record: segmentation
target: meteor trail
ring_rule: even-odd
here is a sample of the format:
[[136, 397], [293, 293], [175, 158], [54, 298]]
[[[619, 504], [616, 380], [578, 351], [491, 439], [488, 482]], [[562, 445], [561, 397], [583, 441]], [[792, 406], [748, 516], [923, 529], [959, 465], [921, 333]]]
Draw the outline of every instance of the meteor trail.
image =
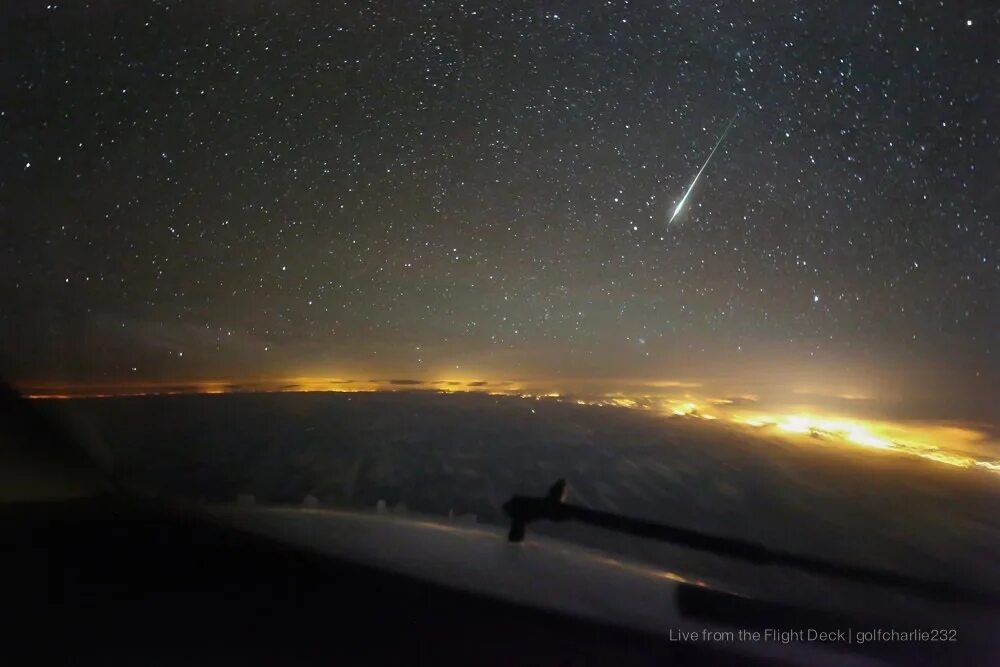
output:
[[719, 147], [724, 140], [738, 115], [738, 111], [730, 121], [718, 140], [705, 162], [692, 181], [681, 199], [675, 207], [668, 223], [671, 224], [682, 210], [696, 183]]

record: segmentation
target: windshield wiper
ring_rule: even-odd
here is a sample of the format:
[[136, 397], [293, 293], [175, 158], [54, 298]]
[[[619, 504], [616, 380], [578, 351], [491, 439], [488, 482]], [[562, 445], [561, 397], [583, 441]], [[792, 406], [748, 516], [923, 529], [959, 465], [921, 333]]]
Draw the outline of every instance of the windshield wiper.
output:
[[628, 517], [623, 515], [581, 507], [564, 502], [566, 482], [560, 478], [544, 497], [514, 496], [502, 506], [511, 521], [508, 539], [512, 542], [523, 542], [529, 522], [545, 519], [558, 522], [576, 521], [639, 537], [658, 540], [681, 546], [759, 565], [778, 565], [818, 574], [900, 589], [938, 600], [995, 605], [1000, 604], [1000, 597], [987, 591], [970, 590], [947, 582], [924, 579], [872, 568], [845, 564], [773, 549], [751, 541], [712, 535], [690, 529]]

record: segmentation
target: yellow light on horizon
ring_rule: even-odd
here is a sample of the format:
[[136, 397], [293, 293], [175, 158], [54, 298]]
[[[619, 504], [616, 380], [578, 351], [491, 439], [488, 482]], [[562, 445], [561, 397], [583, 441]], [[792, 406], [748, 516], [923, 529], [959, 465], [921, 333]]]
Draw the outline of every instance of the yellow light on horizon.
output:
[[[688, 394], [674, 396], [647, 390], [656, 383], [647, 383], [637, 392], [614, 391], [601, 393], [555, 391], [562, 385], [534, 380], [508, 380], [488, 381], [449, 377], [437, 381], [420, 380], [413, 384], [399, 384], [389, 380], [355, 380], [338, 377], [299, 376], [290, 378], [261, 381], [220, 380], [216, 379], [169, 384], [90, 385], [73, 387], [41, 386], [26, 392], [32, 398], [83, 398], [160, 395], [187, 393], [215, 394], [245, 391], [272, 392], [361, 392], [419, 390], [447, 393], [481, 393], [537, 400], [548, 399], [586, 405], [648, 411], [671, 417], [710, 421], [770, 431], [791, 438], [806, 438], [910, 455], [954, 467], [976, 468], [1000, 474], [1000, 461], [986, 459], [997, 445], [985, 432], [964, 424], [899, 422], [814, 413], [808, 406], [786, 413], [776, 410], [757, 412], [742, 401]], [[669, 382], [663, 384], [672, 387], [684, 385]], [[753, 395], [752, 402], [757, 406], [759, 398]]]

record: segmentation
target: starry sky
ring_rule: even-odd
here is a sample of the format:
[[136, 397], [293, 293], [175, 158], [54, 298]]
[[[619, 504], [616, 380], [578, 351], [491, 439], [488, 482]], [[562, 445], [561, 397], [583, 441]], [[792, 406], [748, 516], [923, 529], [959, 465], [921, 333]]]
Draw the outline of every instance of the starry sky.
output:
[[[1000, 372], [996, 363], [998, 271], [1000, 18], [993, 3], [575, 2], [4, 2], [0, 118], [0, 349], [5, 374], [16, 382], [109, 383], [332, 376], [487, 380], [514, 378], [714, 379], [732, 384], [781, 383], [842, 394], [907, 395], [939, 417], [989, 420]], [[673, 224], [669, 216], [734, 114], [731, 128]]]

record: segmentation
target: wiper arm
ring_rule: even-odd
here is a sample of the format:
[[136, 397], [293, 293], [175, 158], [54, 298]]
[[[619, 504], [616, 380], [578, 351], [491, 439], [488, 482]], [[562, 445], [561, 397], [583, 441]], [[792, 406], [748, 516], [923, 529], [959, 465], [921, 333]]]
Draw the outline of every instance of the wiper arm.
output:
[[542, 519], [559, 522], [571, 520], [639, 537], [658, 540], [681, 546], [759, 565], [781, 565], [808, 572], [900, 589], [938, 600], [995, 605], [1000, 604], [1000, 597], [989, 592], [969, 590], [943, 581], [928, 580], [873, 568], [845, 564], [773, 549], [751, 541], [712, 535], [690, 529], [633, 518], [618, 514], [581, 507], [564, 502], [566, 482], [560, 478], [544, 497], [514, 496], [503, 505], [503, 511], [512, 519], [508, 539], [512, 542], [523, 542], [528, 523]]

